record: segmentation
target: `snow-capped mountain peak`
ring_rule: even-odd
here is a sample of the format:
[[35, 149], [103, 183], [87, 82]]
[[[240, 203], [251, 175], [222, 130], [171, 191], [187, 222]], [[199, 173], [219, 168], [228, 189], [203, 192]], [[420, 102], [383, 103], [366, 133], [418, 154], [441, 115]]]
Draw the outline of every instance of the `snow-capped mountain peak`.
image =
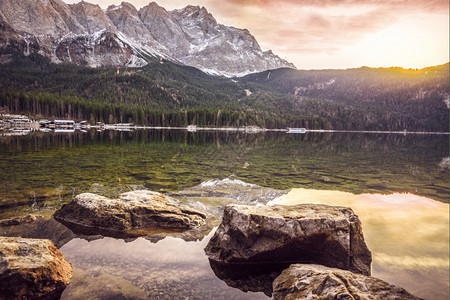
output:
[[263, 52], [255, 38], [246, 30], [218, 24], [215, 18], [203, 7], [189, 5], [184, 8], [170, 11], [152, 2], [138, 10], [131, 3], [123, 2], [119, 5], [112, 5], [103, 11], [99, 6], [84, 1], [69, 5], [60, 0], [0, 0], [0, 48], [13, 45], [24, 51], [25, 55], [35, 51], [49, 57], [56, 62], [68, 62], [96, 67], [101, 66], [123, 65], [144, 66], [146, 56], [160, 56], [172, 61], [196, 67], [211, 74], [229, 76], [239, 76], [254, 72], [283, 67], [296, 68], [291, 64], [269, 51]]

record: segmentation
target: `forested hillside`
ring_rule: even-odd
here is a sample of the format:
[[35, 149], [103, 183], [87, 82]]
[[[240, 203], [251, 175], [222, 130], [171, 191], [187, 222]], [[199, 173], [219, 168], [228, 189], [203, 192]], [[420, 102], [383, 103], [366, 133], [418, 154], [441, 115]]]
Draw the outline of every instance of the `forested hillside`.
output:
[[205, 126], [249, 126], [253, 125], [270, 128], [303, 127], [314, 129], [393, 130], [426, 131], [448, 131], [449, 124], [448, 113], [449, 74], [448, 64], [421, 70], [359, 68], [348, 70], [299, 71], [289, 69], [279, 69], [232, 79], [208, 75], [195, 68], [177, 65], [166, 61], [162, 63], [153, 58], [145, 68], [123, 68], [117, 76], [115, 68], [89, 68], [66, 64], [55, 65], [36, 53], [26, 57], [12, 51], [4, 50], [0, 55], [0, 107], [10, 112], [25, 113], [41, 118], [66, 118], [113, 123], [120, 122], [131, 122], [142, 125], [163, 126], [184, 126], [190, 124]]
[[[333, 128], [346, 129], [389, 130], [403, 130], [448, 131], [449, 125], [449, 64], [419, 70], [396, 68], [379, 68], [375, 69], [364, 67], [356, 69], [337, 70], [300, 71], [289, 69], [281, 69], [248, 75], [239, 80], [248, 89], [256, 92], [246, 100], [253, 105], [266, 105], [266, 107], [277, 107], [287, 112], [314, 115], [328, 120]], [[279, 94], [278, 98], [273, 96], [274, 92]]]
[[115, 68], [89, 68], [66, 64], [52, 64], [45, 58], [36, 54], [26, 57], [16, 53], [2, 53], [3, 61], [11, 61], [0, 66], [0, 106], [12, 112], [24, 113], [39, 117], [69, 118], [78, 120], [101, 121], [110, 123], [123, 122], [131, 122], [142, 125], [159, 126], [185, 126], [191, 124], [203, 126], [256, 126], [272, 128], [296, 127], [308, 125], [318, 129], [324, 126], [326, 120], [315, 117], [289, 114], [281, 114], [277, 111], [256, 110], [239, 104], [246, 94], [243, 87], [231, 79], [208, 75], [193, 67], [181, 66], [165, 61], [162, 65], [158, 59], [149, 60], [149, 65], [143, 68], [121, 69], [118, 76]]

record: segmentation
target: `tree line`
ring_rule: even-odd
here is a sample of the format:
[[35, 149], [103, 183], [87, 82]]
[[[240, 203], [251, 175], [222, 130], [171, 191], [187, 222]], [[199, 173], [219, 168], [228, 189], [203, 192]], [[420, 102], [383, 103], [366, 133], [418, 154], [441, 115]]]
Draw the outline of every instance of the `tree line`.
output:
[[77, 121], [86, 120], [92, 123], [99, 122], [112, 123], [132, 123], [145, 126], [182, 127], [189, 125], [195, 125], [209, 127], [236, 127], [255, 126], [267, 128], [306, 127], [312, 129], [322, 129], [326, 124], [326, 120], [315, 117], [306, 117], [291, 115], [279, 115], [272, 113], [236, 111], [207, 108], [198, 108], [166, 111], [152, 109], [137, 105], [126, 105], [114, 103], [109, 103], [70, 96], [63, 96], [45, 93], [21, 92], [15, 92], [1, 91], [0, 96], [0, 107], [7, 111], [24, 113], [39, 118], [56, 118], [73, 119]]

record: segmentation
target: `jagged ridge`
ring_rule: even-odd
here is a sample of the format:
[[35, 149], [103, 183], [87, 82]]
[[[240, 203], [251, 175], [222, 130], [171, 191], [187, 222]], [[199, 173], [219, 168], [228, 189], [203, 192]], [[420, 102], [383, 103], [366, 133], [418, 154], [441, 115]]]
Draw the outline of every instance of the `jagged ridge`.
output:
[[118, 6], [112, 5], [103, 11], [99, 6], [82, 1], [76, 4], [69, 5], [60, 0], [0, 0], [0, 49], [9, 46], [17, 47], [26, 54], [37, 52], [48, 57], [54, 62], [69, 62], [93, 67], [123, 65], [139, 67], [147, 64], [145, 60], [147, 56], [162, 57], [174, 62], [196, 67], [208, 73], [230, 77], [283, 67], [295, 68], [295, 66], [269, 51], [262, 51], [258, 43], [248, 30], [218, 24], [214, 17], [203, 7], [189, 6], [178, 10], [168, 11], [154, 2], [138, 10], [132, 4], [124, 2]]

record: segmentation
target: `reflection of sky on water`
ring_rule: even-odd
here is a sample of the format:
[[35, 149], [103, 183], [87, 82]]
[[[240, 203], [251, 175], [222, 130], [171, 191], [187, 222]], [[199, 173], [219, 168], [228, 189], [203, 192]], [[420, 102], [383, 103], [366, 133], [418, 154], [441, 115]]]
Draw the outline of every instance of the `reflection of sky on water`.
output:
[[333, 191], [324, 191], [301, 189], [294, 189], [287, 194], [271, 202], [273, 204], [284, 204], [317, 203], [346, 206], [351, 207], [360, 218], [366, 242], [373, 255], [372, 275], [388, 282], [402, 287], [417, 296], [432, 300], [443, 299], [449, 299], [449, 205], [426, 198], [410, 194], [393, 194], [389, 195], [371, 194], [356, 195], [349, 193]]
[[216, 277], [203, 250], [213, 233], [211, 233], [202, 240], [194, 242], [186, 242], [180, 239], [168, 237], [155, 243], [143, 238], [139, 238], [129, 242], [109, 238], [105, 238], [88, 242], [81, 239], [74, 239], [61, 248], [67, 260], [73, 265], [75, 271], [73, 279], [64, 292], [61, 299], [140, 299], [269, 299], [262, 293], [245, 293], [237, 289], [229, 287], [226, 283]]

